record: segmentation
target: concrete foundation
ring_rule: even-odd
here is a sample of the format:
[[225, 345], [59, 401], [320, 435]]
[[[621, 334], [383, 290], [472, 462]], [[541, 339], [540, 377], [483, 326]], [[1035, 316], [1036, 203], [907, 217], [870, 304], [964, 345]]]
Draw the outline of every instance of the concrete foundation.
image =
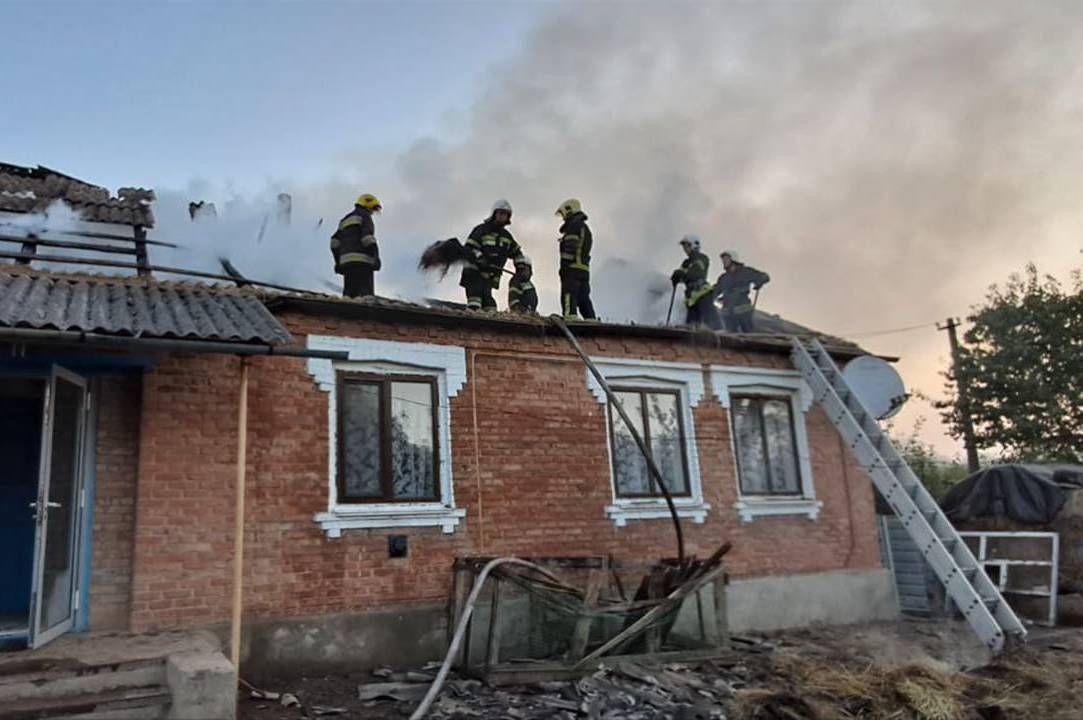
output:
[[806, 626], [814, 623], [833, 624], [849, 624], [868, 621], [898, 619], [899, 613], [889, 570], [844, 571], [765, 577], [732, 581], [728, 588], [729, 624], [731, 632], [766, 631]]
[[[251, 621], [245, 625], [241, 661], [246, 676], [257, 676], [261, 673], [358, 671], [386, 665], [396, 668], [413, 668], [445, 656], [447, 639], [447, 608], [443, 605], [406, 607], [397, 610], [283, 619]], [[735, 580], [728, 587], [728, 625], [731, 632], [777, 630], [816, 623], [839, 624], [895, 619], [899, 616], [891, 576], [886, 569], [818, 573]], [[501, 600], [502, 655], [512, 657], [524, 650], [530, 615], [528, 603], [520, 597]], [[483, 595], [476, 608], [470, 655], [475, 664], [483, 662], [489, 622], [489, 602]], [[698, 636], [698, 609], [694, 599], [683, 606], [673, 632], [695, 640]], [[723, 631], [712, 620], [713, 600], [712, 587], [704, 590], [705, 621], [711, 634]]]
[[398, 668], [413, 668], [431, 660], [442, 659], [446, 651], [447, 631], [446, 605], [414, 606], [393, 611], [375, 611], [318, 616], [314, 617], [248, 621], [243, 628], [242, 667], [246, 676], [267, 672], [280, 672], [295, 669], [305, 672], [357, 671], [386, 665]]

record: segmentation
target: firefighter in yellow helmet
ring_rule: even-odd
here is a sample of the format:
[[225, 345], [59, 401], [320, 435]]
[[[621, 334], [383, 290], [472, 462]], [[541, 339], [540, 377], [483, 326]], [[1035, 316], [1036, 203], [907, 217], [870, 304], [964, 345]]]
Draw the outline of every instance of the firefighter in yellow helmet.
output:
[[563, 219], [559, 238], [561, 295], [562, 313], [565, 319], [574, 319], [581, 315], [583, 319], [595, 319], [596, 316], [590, 295], [590, 266], [593, 241], [591, 231], [586, 222], [588, 217], [582, 210], [580, 200], [572, 198], [565, 201], [558, 207], [556, 214]]
[[350, 298], [374, 295], [374, 274], [381, 268], [381, 264], [372, 215], [382, 210], [382, 204], [373, 194], [362, 194], [357, 199], [353, 210], [343, 217], [331, 239], [331, 249], [335, 264], [335, 272], [344, 276], [343, 295]]

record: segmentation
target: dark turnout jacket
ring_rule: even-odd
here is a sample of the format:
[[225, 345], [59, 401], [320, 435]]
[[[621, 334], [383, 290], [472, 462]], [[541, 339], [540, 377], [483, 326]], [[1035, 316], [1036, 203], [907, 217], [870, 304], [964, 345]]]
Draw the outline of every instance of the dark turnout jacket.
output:
[[681, 267], [673, 273], [672, 278], [677, 282], [683, 282], [685, 286], [686, 305], [690, 308], [712, 292], [713, 288], [707, 281], [710, 261], [707, 255], [701, 252], [694, 252], [682, 262]]
[[509, 309], [513, 311], [531, 313], [536, 312], [538, 304], [538, 297], [536, 289], [531, 280], [522, 280], [517, 277], [513, 277], [509, 283], [508, 302]]
[[592, 234], [587, 223], [587, 215], [582, 212], [577, 212], [568, 217], [560, 228], [561, 237], [559, 242], [560, 254], [560, 274], [561, 278], [582, 279], [589, 279], [592, 247], [593, 243]]
[[353, 210], [342, 218], [335, 233], [332, 235], [330, 244], [335, 263], [336, 272], [341, 273], [346, 265], [355, 265], [373, 270], [379, 270], [381, 266], [378, 247], [374, 232], [374, 226], [371, 211], [356, 205]]
[[509, 231], [489, 219], [474, 228], [464, 244], [468, 258], [464, 263], [460, 283], [464, 287], [468, 287], [479, 279], [487, 280], [494, 288], [499, 287], [500, 279], [503, 269], [509, 259], [515, 261], [523, 258], [522, 250]]
[[766, 273], [740, 263], [734, 262], [729, 270], [721, 274], [715, 284], [715, 295], [721, 297], [724, 309], [733, 312], [746, 312], [752, 310], [752, 304], [749, 296], [751, 287], [757, 289], [771, 280]]

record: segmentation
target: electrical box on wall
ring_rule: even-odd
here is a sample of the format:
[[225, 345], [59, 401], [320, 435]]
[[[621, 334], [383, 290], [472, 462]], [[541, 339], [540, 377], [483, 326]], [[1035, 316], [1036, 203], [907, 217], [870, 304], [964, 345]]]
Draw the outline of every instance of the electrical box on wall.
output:
[[404, 535], [388, 535], [388, 548], [389, 558], [404, 558], [408, 556], [408, 536]]

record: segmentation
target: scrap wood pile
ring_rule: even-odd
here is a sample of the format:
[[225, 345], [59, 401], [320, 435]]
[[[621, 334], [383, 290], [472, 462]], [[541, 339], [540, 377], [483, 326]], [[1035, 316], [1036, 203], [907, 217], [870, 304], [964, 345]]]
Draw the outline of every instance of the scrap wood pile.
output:
[[[634, 594], [629, 597], [614, 565], [606, 563], [614, 583], [605, 585], [614, 592], [602, 593], [601, 588], [585, 589], [561, 580], [551, 573], [543, 574], [523, 565], [510, 565], [494, 568], [492, 577], [507, 581], [542, 602], [557, 618], [598, 620], [597, 629], [616, 628], [603, 642], [584, 658], [574, 657], [579, 668], [602, 656], [623, 650], [642, 649], [635, 641], [650, 631], [655, 631], [659, 641], [663, 640], [674, 622], [683, 601], [722, 573], [722, 560], [732, 545], [727, 541], [704, 561], [690, 555], [682, 560], [664, 559], [653, 565], [642, 578]], [[475, 566], [484, 564], [484, 560], [475, 560]]]

